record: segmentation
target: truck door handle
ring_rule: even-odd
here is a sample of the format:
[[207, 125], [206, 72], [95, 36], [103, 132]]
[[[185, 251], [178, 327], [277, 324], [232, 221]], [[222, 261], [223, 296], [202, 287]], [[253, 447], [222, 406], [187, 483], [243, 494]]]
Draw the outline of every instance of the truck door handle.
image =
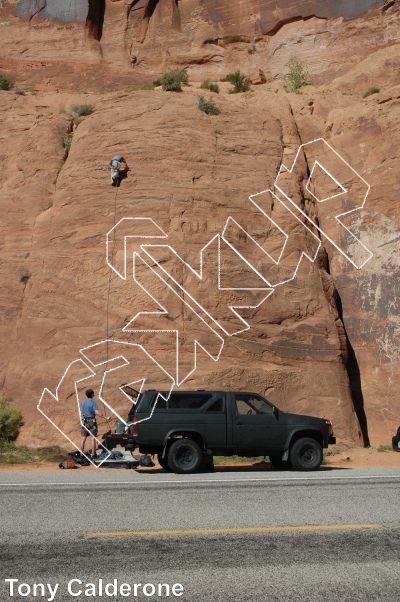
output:
[[243, 426], [243, 423], [237, 423], [236, 426]]

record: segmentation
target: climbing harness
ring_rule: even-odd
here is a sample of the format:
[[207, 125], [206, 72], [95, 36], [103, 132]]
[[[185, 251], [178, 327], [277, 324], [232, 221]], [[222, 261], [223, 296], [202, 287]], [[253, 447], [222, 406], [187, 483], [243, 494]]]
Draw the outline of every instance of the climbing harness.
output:
[[90, 430], [98, 427], [97, 426], [96, 418], [90, 418], [83, 416], [81, 420], [81, 425], [87, 429], [88, 430]]

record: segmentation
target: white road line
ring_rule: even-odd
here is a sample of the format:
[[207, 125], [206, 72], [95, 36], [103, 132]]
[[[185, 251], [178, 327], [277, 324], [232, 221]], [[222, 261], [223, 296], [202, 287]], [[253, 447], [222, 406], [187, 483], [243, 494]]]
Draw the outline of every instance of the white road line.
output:
[[389, 479], [400, 480], [400, 475], [360, 475], [356, 476], [347, 476], [317, 477], [256, 478], [238, 479], [223, 479], [171, 480], [157, 480], [144, 482], [139, 480], [125, 481], [90, 481], [86, 480], [81, 482], [49, 482], [27, 483], [0, 483], [0, 487], [27, 487], [50, 486], [70, 486], [111, 485], [146, 485], [181, 484], [211, 483], [222, 483], [227, 484], [236, 483], [259, 482], [266, 483], [271, 482], [275, 483], [298, 482], [307, 482], [311, 481], [324, 483], [330, 481], [345, 480], [349, 481], [360, 480], [385, 480]]

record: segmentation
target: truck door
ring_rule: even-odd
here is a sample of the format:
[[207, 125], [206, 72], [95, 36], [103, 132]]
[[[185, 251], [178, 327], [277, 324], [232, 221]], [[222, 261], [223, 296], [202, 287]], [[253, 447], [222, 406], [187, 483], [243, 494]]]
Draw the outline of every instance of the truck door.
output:
[[277, 449], [282, 449], [286, 439], [286, 427], [284, 423], [284, 414], [278, 410], [274, 414], [274, 406], [258, 395], [250, 393], [231, 393], [232, 448], [239, 451], [241, 450], [248, 452], [252, 450], [260, 452]]

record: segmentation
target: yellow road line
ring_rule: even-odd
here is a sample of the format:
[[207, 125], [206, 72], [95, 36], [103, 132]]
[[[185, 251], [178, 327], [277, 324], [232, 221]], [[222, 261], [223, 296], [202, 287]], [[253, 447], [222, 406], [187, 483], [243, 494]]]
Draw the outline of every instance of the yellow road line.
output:
[[338, 525], [317, 525], [295, 526], [265, 527], [231, 528], [199, 529], [175, 530], [143, 531], [125, 531], [105, 532], [89, 533], [88, 537], [112, 537], [143, 536], [178, 535], [224, 534], [237, 533], [272, 532], [314, 531], [323, 530], [340, 530], [375, 529], [384, 528], [384, 525], [376, 524], [340, 524]]

